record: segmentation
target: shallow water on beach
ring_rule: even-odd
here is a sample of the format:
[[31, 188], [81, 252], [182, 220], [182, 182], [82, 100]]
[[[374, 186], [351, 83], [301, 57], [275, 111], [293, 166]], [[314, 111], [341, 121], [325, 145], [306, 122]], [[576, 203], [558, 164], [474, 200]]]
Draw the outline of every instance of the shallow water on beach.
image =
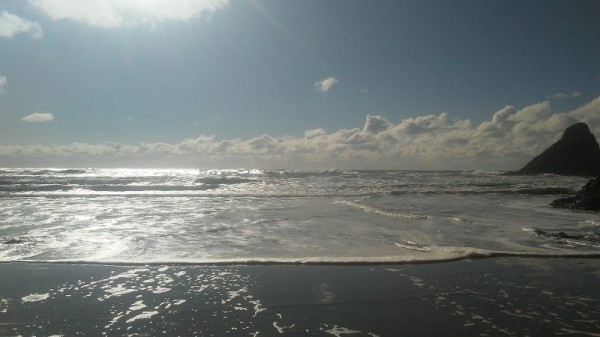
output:
[[600, 214], [553, 209], [547, 205], [554, 199], [577, 190], [586, 182], [586, 178], [549, 175], [533, 176], [513, 176], [495, 172], [463, 171], [365, 171], [343, 170], [321, 171], [256, 170], [46, 169], [0, 169], [0, 261], [133, 263], [379, 263], [438, 261], [462, 258], [504, 255], [528, 256], [584, 256], [600, 254]]

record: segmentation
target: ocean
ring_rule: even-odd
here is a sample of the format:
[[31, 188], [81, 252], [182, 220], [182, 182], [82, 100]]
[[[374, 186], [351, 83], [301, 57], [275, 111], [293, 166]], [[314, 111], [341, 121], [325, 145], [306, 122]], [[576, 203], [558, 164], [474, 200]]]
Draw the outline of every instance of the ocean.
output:
[[108, 263], [139, 264], [347, 264], [414, 263], [454, 260], [473, 257], [511, 256], [536, 257], [583, 257], [600, 255], [600, 214], [550, 208], [549, 203], [562, 195], [573, 193], [586, 183], [587, 178], [550, 175], [526, 176], [507, 175], [502, 172], [468, 171], [253, 170], [241, 169], [23, 169], [5, 168], [0, 170], [0, 261]]

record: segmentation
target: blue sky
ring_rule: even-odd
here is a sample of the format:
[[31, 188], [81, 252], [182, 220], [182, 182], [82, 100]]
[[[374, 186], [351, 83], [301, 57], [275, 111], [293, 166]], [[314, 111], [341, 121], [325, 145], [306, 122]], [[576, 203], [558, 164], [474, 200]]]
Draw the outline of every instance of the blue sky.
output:
[[94, 0], [79, 2], [64, 0], [3, 0], [0, 5], [0, 166], [42, 165], [77, 166], [235, 166], [401, 168], [465, 168], [512, 169], [556, 139], [568, 124], [583, 119], [595, 132], [600, 131], [600, 19], [600, 1], [341, 1], [335, 0], [273, 1], [183, 0], [178, 1]]

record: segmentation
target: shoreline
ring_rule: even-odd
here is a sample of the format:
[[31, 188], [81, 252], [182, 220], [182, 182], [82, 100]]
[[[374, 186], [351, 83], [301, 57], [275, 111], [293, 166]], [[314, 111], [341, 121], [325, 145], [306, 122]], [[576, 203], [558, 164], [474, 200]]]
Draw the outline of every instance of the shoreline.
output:
[[480, 258], [440, 263], [347, 265], [126, 265], [28, 262], [0, 263], [0, 336], [70, 335], [141, 336], [224, 336], [278, 336], [284, 334], [315, 336], [398, 336], [473, 335], [544, 336], [556, 334], [591, 336], [600, 335], [600, 299], [600, 259], [508, 257]]
[[372, 266], [440, 264], [468, 260], [478, 260], [510, 258], [517, 259], [588, 259], [592, 260], [600, 259], [600, 253], [594, 252], [570, 253], [548, 253], [528, 252], [490, 251], [483, 249], [471, 249], [471, 252], [455, 257], [422, 259], [418, 258], [402, 260], [395, 257], [363, 258], [350, 259], [330, 258], [283, 258], [279, 259], [263, 258], [209, 260], [189, 261], [172, 261], [168, 260], [160, 261], [132, 261], [128, 260], [118, 261], [59, 260], [25, 260], [0, 261], [0, 265], [10, 263], [61, 265], [78, 265], [125, 266], [221, 266], [225, 267], [230, 266], [300, 266], [304, 265], [311, 266]]

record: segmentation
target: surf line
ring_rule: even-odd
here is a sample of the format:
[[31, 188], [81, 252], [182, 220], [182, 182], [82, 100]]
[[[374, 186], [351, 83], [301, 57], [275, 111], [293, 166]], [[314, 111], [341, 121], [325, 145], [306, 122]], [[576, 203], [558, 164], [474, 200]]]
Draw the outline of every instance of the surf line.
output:
[[82, 265], [131, 266], [229, 266], [276, 265], [320, 265], [329, 266], [390, 265], [414, 264], [442, 263], [470, 259], [480, 259], [505, 257], [520, 258], [551, 258], [574, 259], [600, 259], [600, 253], [574, 253], [570, 254], [513, 252], [507, 251], [490, 251], [479, 249], [471, 249], [449, 256], [436, 255], [437, 248], [424, 253], [431, 253], [435, 256], [422, 257], [410, 256], [399, 257], [395, 256], [367, 258], [350, 258], [344, 259], [334, 258], [330, 259], [326, 258], [271, 259], [263, 258], [245, 259], [206, 260], [188, 261], [166, 260], [160, 261], [156, 260], [150, 261], [110, 260], [104, 261], [82, 260], [36, 260], [30, 259], [24, 260], [0, 261], [0, 264], [16, 263], [29, 264], [64, 264], [71, 265], [78, 264]]

